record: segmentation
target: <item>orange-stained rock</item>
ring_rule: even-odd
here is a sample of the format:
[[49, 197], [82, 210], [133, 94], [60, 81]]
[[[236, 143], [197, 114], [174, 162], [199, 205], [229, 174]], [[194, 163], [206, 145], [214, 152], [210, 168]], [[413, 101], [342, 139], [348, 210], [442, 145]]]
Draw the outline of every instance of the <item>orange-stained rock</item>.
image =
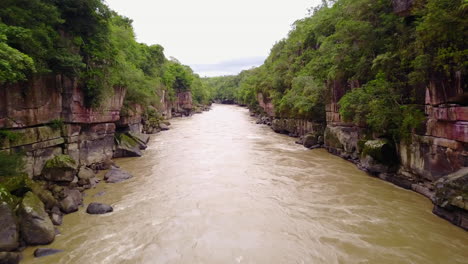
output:
[[257, 99], [260, 106], [265, 112], [268, 116], [273, 117], [275, 117], [275, 111], [274, 106], [270, 98], [269, 98], [260, 93], [257, 94]]
[[14, 128], [32, 126], [49, 122], [52, 120], [61, 118], [62, 106], [62, 98], [60, 80], [60, 76], [54, 76], [49, 75], [34, 78], [26, 82], [22, 82], [10, 85], [0, 85], [0, 128]]

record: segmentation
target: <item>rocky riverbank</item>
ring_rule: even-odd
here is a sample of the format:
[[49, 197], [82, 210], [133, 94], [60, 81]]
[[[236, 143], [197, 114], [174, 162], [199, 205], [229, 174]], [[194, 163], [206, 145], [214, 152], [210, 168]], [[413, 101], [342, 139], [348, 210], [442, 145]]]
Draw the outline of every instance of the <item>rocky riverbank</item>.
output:
[[[260, 110], [252, 110], [252, 115], [257, 117], [257, 123], [268, 125], [276, 132], [299, 138], [296, 142], [308, 148], [325, 148], [331, 153], [353, 162], [361, 169], [372, 175], [406, 189], [412, 190], [425, 196], [433, 202], [434, 206], [433, 213], [468, 231], [468, 155], [466, 151], [468, 144], [468, 107], [461, 104], [450, 103], [451, 99], [457, 95], [456, 89], [441, 92], [435, 88], [437, 84], [432, 84], [426, 89], [425, 104], [425, 112], [427, 119], [424, 130], [413, 132], [408, 140], [403, 140], [396, 146], [389, 140], [369, 133], [365, 126], [343, 122], [338, 111], [339, 96], [332, 96], [332, 100], [327, 106], [327, 117], [326, 122], [317, 122], [299, 119], [275, 117], [274, 107], [262, 94], [258, 95]], [[332, 92], [336, 94], [344, 94], [339, 86], [334, 86]]]
[[[190, 92], [178, 93], [174, 101], [162, 96], [160, 108], [144, 107], [137, 105], [124, 105], [125, 89], [116, 86], [112, 95], [98, 109], [86, 107], [82, 90], [76, 81], [65, 76], [45, 76], [13, 85], [0, 85], [0, 152], [21, 156], [24, 163], [24, 174], [20, 176], [8, 177], [0, 179], [0, 219], [2, 223], [0, 227], [0, 263], [18, 263], [21, 257], [21, 251], [29, 245], [46, 245], [53, 241], [57, 231], [54, 226], [62, 225], [62, 215], [76, 212], [83, 204], [83, 194], [85, 190], [95, 187], [100, 181], [95, 175], [101, 170], [109, 170], [104, 178], [106, 183], [116, 183], [127, 179], [132, 176], [113, 165], [112, 158], [142, 156], [151, 135], [169, 129], [170, 123], [167, 119], [179, 116], [186, 116], [206, 110], [210, 107], [193, 105]], [[95, 206], [90, 209], [91, 213], [111, 212], [107, 206]], [[38, 256], [45, 255], [39, 252]]]

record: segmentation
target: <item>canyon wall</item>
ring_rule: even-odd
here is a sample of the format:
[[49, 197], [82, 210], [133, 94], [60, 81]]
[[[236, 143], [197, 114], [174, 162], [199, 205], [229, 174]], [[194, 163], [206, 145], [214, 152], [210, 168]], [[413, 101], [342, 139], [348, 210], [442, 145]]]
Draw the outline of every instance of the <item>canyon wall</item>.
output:
[[80, 165], [95, 166], [112, 157], [114, 141], [115, 124], [120, 118], [119, 114], [125, 94], [125, 89], [116, 86], [112, 95], [105, 100], [99, 109], [92, 109], [85, 106], [83, 93], [74, 80], [61, 75], [53, 76], [52, 75], [35, 78], [28, 81], [11, 85], [4, 85], [0, 87], [0, 96], [2, 101], [0, 105], [0, 128], [16, 134], [16, 138], [12, 139], [4, 138], [0, 146], [0, 150], [10, 152], [24, 152], [27, 158], [26, 171], [31, 177], [39, 175], [46, 161], [57, 154], [67, 154], [74, 158]]

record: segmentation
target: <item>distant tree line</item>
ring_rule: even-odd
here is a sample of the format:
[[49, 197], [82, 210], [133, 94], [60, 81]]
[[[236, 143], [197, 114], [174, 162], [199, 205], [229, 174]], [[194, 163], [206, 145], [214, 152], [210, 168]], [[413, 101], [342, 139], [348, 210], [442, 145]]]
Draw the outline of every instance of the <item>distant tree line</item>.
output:
[[330, 93], [334, 86], [342, 86], [346, 93], [339, 102], [339, 112], [346, 121], [367, 125], [370, 130], [398, 141], [407, 136], [409, 131], [420, 125], [424, 117], [422, 105], [424, 98], [424, 89], [432, 79], [440, 79], [452, 81], [457, 73], [465, 79], [468, 62], [467, 38], [468, 18], [468, 2], [464, 0], [415, 0], [409, 16], [399, 16], [393, 12], [392, 0], [338, 0], [334, 1], [323, 1], [322, 5], [311, 10], [309, 16], [295, 22], [288, 36], [276, 43], [262, 66], [242, 72], [238, 75], [206, 79], [205, 83], [217, 89], [216, 98], [233, 98], [239, 103], [248, 105], [252, 108], [258, 108], [257, 94], [262, 93], [273, 100], [277, 116], [321, 121], [325, 120], [325, 104], [331, 100]]
[[165, 90], [172, 98], [177, 91], [191, 91], [196, 103], [207, 104], [211, 99], [211, 91], [207, 89], [196, 74], [188, 67], [175, 60], [166, 59], [161, 45], [148, 45], [136, 42], [131, 19], [119, 15], [113, 11], [101, 0], [1, 0], [0, 5], [0, 84], [5, 84], [23, 81], [38, 75], [51, 74], [62, 74], [77, 78], [84, 90], [88, 106], [97, 107], [105, 97], [112, 93], [114, 86], [127, 87], [126, 103], [134, 102], [144, 105], [157, 104], [159, 91]]

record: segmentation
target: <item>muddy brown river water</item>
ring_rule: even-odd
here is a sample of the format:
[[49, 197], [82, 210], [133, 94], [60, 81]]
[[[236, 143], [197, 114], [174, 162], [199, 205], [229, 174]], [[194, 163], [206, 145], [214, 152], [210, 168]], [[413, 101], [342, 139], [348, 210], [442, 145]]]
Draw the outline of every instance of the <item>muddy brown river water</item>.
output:
[[93, 201], [108, 203], [114, 207], [114, 212], [106, 215], [87, 215], [84, 207], [77, 213], [65, 216], [63, 225], [59, 228], [62, 233], [49, 247], [66, 250], [62, 253], [37, 259], [31, 258], [34, 247], [26, 249], [24, 263], [208, 263], [379, 263], [468, 263], [468, 233], [433, 215], [431, 202], [423, 197], [367, 175], [352, 164], [321, 149], [309, 150], [295, 144], [293, 138], [276, 134], [269, 127], [256, 125], [246, 109], [235, 106], [215, 105], [211, 111], [190, 117], [171, 120], [172, 129], [153, 136], [143, 157], [116, 160], [117, 164], [134, 175], [133, 179], [117, 184], [100, 183], [97, 188], [86, 192], [85, 205]]

